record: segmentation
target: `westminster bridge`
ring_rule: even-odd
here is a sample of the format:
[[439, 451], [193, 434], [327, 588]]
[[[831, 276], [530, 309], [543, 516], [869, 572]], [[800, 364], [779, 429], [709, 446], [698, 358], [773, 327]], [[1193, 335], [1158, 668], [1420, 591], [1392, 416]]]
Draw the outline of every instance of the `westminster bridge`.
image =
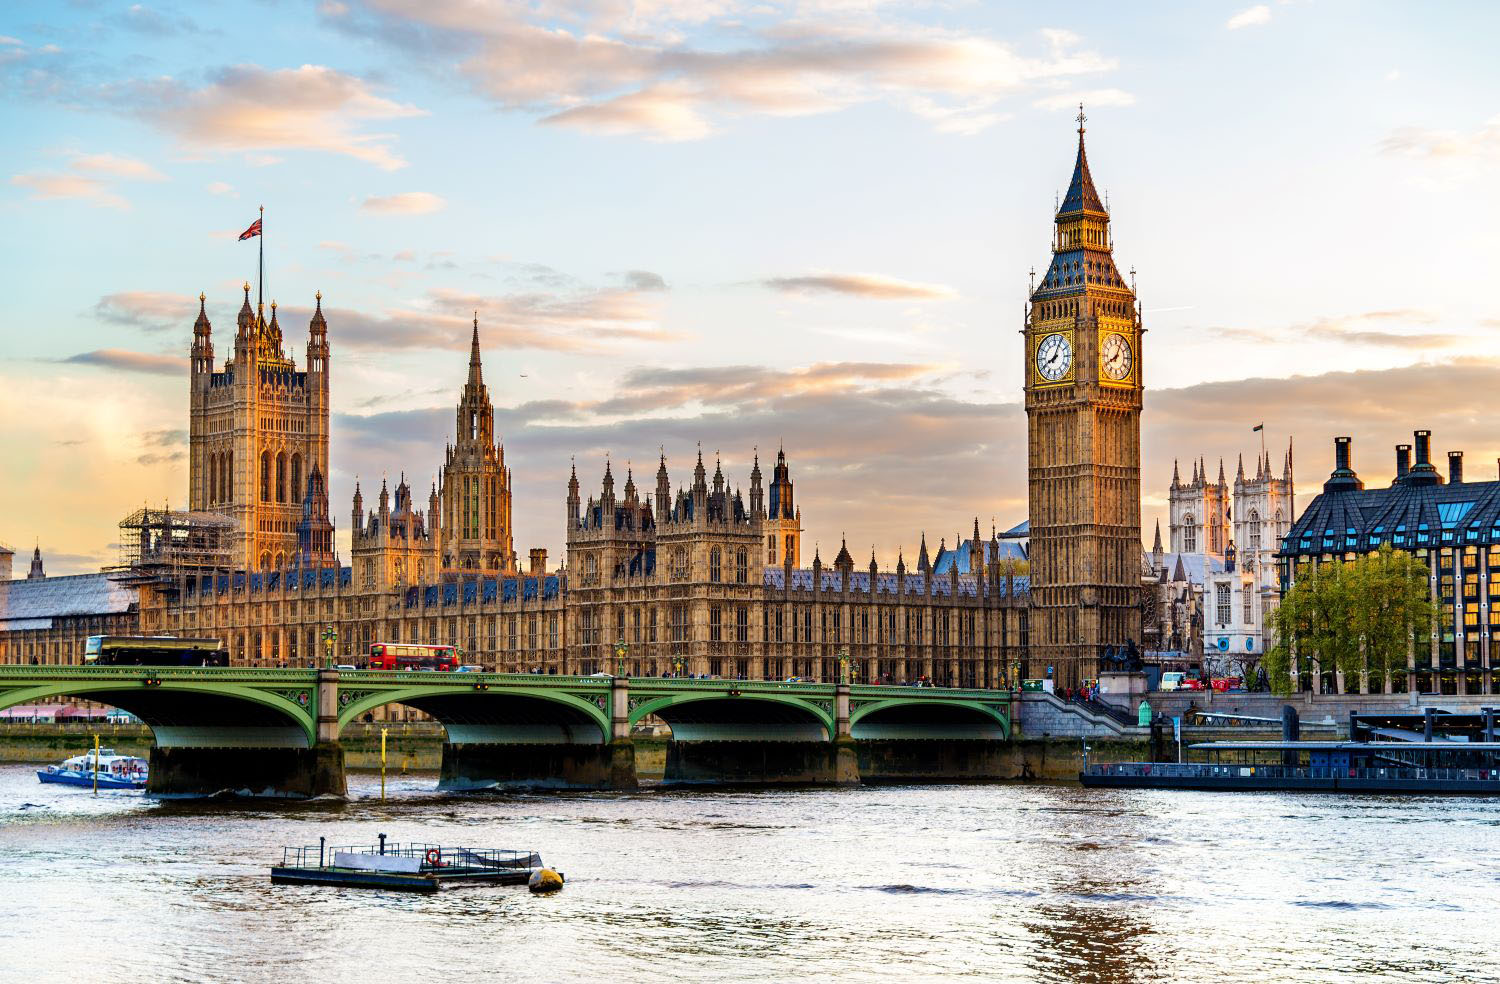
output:
[[2, 666], [0, 670], [0, 709], [66, 696], [96, 701], [132, 712], [153, 731], [148, 792], [160, 794], [210, 794], [224, 790], [270, 796], [342, 795], [346, 792], [341, 731], [376, 708], [395, 703], [422, 710], [446, 730], [439, 787], [453, 789], [494, 787], [616, 789], [636, 787], [633, 727], [652, 715], [671, 726], [664, 782], [754, 784], [945, 780], [1008, 776], [1004, 755], [1012, 730], [1012, 691], [713, 679], [297, 669], [59, 666]]

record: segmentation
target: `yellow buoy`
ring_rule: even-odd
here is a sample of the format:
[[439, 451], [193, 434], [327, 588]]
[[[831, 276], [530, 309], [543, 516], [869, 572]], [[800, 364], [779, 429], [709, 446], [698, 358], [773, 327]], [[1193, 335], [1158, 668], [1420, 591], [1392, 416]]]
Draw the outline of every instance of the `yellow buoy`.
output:
[[563, 887], [564, 879], [561, 873], [549, 868], [541, 868], [533, 872], [528, 881], [528, 889], [535, 894], [543, 894], [557, 892]]

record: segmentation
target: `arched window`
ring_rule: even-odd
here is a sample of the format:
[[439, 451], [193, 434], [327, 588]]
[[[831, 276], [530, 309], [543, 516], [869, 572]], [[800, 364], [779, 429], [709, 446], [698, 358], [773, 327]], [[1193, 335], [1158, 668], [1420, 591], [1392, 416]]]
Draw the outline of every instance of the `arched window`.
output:
[[1190, 515], [1184, 518], [1183, 531], [1183, 551], [1190, 553], [1197, 551], [1197, 532], [1194, 518]]
[[260, 560], [260, 568], [263, 570], [269, 570], [271, 563], [271, 556], [268, 551], [262, 553]]
[[768, 549], [767, 562], [773, 565], [776, 561], [776, 538], [774, 534], [770, 534], [767, 538], [767, 547]]
[[300, 454], [294, 454], [291, 461], [291, 494], [293, 502], [301, 502], [305, 495], [302, 471], [302, 459]]
[[1249, 515], [1249, 548], [1252, 553], [1258, 554], [1261, 548], [1261, 524], [1258, 510], [1252, 509]]
[[218, 502], [218, 455], [210, 454], [207, 467], [208, 475], [208, 502], [213, 503]]
[[709, 580], [716, 583], [721, 581], [721, 551], [719, 547], [714, 547], [710, 549], [709, 564]]
[[789, 534], [785, 536], [785, 547], [783, 555], [783, 561], [786, 562], [796, 563], [795, 535]]
[[286, 502], [286, 467], [287, 463], [285, 452], [278, 454], [276, 461], [276, 502]]
[[261, 499], [268, 502], [271, 498], [271, 457], [269, 451], [263, 451], [261, 458]]
[[736, 579], [737, 583], [747, 583], [748, 579], [748, 560], [747, 551], [743, 548], [737, 551], [736, 558]]
[[222, 501], [231, 501], [234, 495], [234, 482], [233, 451], [231, 450], [225, 453], [224, 470], [224, 480], [221, 484]]
[[688, 576], [688, 558], [686, 550], [682, 548], [678, 548], [673, 552], [672, 559], [672, 575], [675, 580], [686, 580]]

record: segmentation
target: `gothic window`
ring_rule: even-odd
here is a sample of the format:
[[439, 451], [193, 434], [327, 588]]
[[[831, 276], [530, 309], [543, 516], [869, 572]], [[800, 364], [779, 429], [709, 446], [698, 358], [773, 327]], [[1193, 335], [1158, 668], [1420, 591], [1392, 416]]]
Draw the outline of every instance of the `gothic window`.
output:
[[1218, 583], [1216, 587], [1216, 621], [1222, 627], [1230, 624], [1232, 620], [1231, 599], [1231, 589], [1227, 583]]
[[276, 502], [286, 502], [286, 457], [284, 452], [277, 456], [275, 476]]
[[657, 643], [658, 619], [658, 612], [657, 608], [653, 607], [648, 610], [648, 641], [651, 643]]
[[210, 455], [208, 464], [209, 480], [209, 501], [212, 503], [218, 501], [218, 462], [217, 455]]
[[784, 560], [789, 559], [795, 563], [795, 536], [789, 533], [785, 538], [785, 547], [783, 555]]
[[269, 552], [263, 552], [260, 559], [260, 568], [263, 570], [269, 570], [271, 563], [271, 556]]
[[1249, 516], [1249, 549], [1254, 554], [1258, 554], [1261, 548], [1261, 528], [1258, 510], [1252, 509]]
[[1197, 551], [1197, 534], [1194, 517], [1190, 515], [1184, 518], [1183, 533], [1183, 548], [1184, 552], [1192, 553]]
[[269, 451], [264, 451], [261, 457], [261, 501], [271, 501], [271, 457]]
[[767, 545], [768, 551], [767, 562], [773, 565], [776, 561], [776, 538], [774, 534], [770, 534], [767, 538]]
[[300, 454], [294, 454], [291, 461], [291, 502], [301, 502], [305, 495], [302, 473], [302, 459]]
[[675, 580], [687, 580], [688, 576], [688, 558], [686, 550], [682, 548], [676, 548], [672, 555], [672, 575]]
[[748, 577], [748, 559], [746, 550], [741, 549], [736, 552], [736, 583], [747, 583]]
[[709, 610], [709, 641], [713, 643], [718, 643], [722, 641], [722, 611], [721, 607], [717, 605], [712, 605]]
[[1253, 610], [1252, 605], [1253, 593], [1251, 584], [1247, 582], [1242, 584], [1243, 608], [1243, 620], [1246, 625], [1252, 624], [1253, 620]]
[[584, 559], [584, 576], [583, 580], [585, 585], [596, 584], [598, 576], [598, 561], [596, 556], [592, 554], [588, 554]]
[[721, 551], [719, 547], [714, 547], [710, 550], [709, 565], [709, 580], [716, 583], [721, 581]]
[[736, 641], [742, 643], [748, 642], [748, 607], [744, 605], [739, 605], [736, 611]]

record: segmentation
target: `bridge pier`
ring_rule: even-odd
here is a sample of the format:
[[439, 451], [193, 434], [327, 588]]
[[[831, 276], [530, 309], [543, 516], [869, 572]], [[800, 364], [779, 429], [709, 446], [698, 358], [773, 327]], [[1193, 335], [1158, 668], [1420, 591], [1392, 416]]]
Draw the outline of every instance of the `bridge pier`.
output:
[[149, 755], [149, 778], [146, 793], [159, 796], [208, 796], [224, 793], [250, 797], [303, 798], [347, 795], [343, 748], [336, 742], [321, 742], [306, 748], [152, 746]]
[[1016, 758], [1016, 748], [1007, 741], [983, 739], [942, 738], [938, 739], [862, 739], [856, 742], [859, 775], [864, 782], [930, 782], [1002, 779], [1018, 778], [1023, 772]]
[[637, 788], [633, 742], [625, 739], [604, 743], [582, 744], [554, 743], [447, 743], [443, 746], [439, 789], [581, 789], [600, 790]]
[[857, 759], [849, 742], [783, 740], [779, 741], [710, 740], [706, 741], [672, 741], [668, 743], [663, 783], [670, 785], [805, 785], [858, 784]]

